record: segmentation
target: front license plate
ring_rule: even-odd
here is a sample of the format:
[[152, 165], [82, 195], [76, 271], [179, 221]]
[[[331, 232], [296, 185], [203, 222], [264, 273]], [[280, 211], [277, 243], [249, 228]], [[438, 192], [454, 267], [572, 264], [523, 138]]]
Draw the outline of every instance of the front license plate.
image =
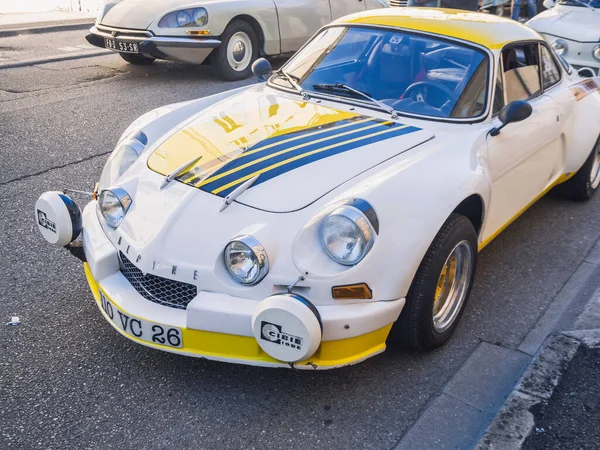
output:
[[108, 318], [118, 328], [127, 334], [134, 337], [154, 344], [158, 344], [178, 348], [182, 348], [182, 332], [180, 328], [168, 326], [133, 317], [123, 312], [100, 290], [100, 306]]
[[139, 53], [138, 43], [132, 42], [126, 42], [120, 41], [113, 39], [105, 38], [105, 46], [106, 48], [114, 50], [125, 53]]

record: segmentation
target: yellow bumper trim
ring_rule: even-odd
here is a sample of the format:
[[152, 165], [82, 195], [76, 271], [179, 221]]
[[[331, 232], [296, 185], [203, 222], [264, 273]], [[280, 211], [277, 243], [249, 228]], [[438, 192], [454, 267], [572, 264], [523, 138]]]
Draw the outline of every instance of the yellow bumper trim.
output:
[[[154, 348], [171, 352], [206, 358], [259, 365], [276, 365], [287, 366], [287, 363], [272, 358], [261, 349], [254, 337], [233, 335], [186, 328], [181, 328], [182, 332], [183, 347], [180, 349], [152, 343], [138, 339], [124, 332], [107, 319], [110, 324], [124, 336], [133, 341]], [[344, 366], [361, 361], [384, 351], [386, 347], [385, 342], [392, 325], [391, 324], [380, 329], [364, 335], [342, 340], [322, 342], [314, 355], [309, 360], [293, 364], [295, 367], [306, 366], [317, 368], [332, 368]], [[84, 263], [85, 274], [96, 303], [103, 315], [105, 315], [100, 303], [100, 286], [93, 276], [88, 264]], [[110, 298], [104, 290], [103, 294]], [[136, 316], [124, 311], [132, 317]]]

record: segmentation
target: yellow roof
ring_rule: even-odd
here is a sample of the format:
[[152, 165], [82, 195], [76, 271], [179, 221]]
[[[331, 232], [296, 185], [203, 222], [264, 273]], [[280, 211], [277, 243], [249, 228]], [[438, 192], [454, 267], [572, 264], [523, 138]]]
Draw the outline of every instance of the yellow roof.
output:
[[477, 43], [491, 49], [500, 49], [507, 43], [517, 40], [543, 39], [536, 31], [515, 21], [490, 14], [473, 12], [451, 9], [405, 8], [388, 8], [356, 14], [340, 19], [335, 23], [346, 23], [389, 26], [437, 34]]

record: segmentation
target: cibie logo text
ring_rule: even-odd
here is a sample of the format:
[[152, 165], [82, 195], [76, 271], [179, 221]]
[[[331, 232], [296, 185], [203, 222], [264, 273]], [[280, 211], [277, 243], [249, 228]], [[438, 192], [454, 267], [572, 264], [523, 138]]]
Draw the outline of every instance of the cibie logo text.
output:
[[46, 213], [38, 209], [37, 211], [38, 221], [39, 225], [44, 228], [45, 228], [54, 233], [56, 233], [56, 224], [48, 219]]
[[282, 326], [261, 320], [261, 339], [280, 345], [295, 349], [300, 350], [303, 342], [303, 338], [286, 333], [282, 330]]

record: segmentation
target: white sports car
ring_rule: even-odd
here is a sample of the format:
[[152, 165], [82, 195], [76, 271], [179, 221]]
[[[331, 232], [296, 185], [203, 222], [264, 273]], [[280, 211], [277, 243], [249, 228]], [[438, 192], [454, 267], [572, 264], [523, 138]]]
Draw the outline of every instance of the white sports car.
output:
[[541, 33], [552, 46], [558, 55], [562, 56], [577, 69], [584, 67], [592, 68], [596, 74], [600, 74], [600, 0], [559, 0], [556, 4], [555, 0], [546, 0], [543, 5], [550, 9], [539, 14], [527, 22], [527, 25]]
[[347, 14], [388, 6], [386, 0], [205, 0], [193, 2], [181, 0], [110, 0], [100, 12], [95, 25], [86, 38], [93, 45], [118, 52], [125, 61], [134, 64], [151, 64], [156, 58], [200, 64], [207, 61], [219, 77], [228, 80], [239, 80], [251, 75], [251, 64], [260, 56], [274, 56], [294, 53], [321, 27]]
[[[325, 27], [276, 73], [264, 58], [254, 63], [254, 73], [268, 82], [162, 108], [144, 114], [126, 130], [107, 162], [92, 200], [82, 212], [64, 192], [44, 192], [36, 204], [36, 221], [43, 236], [52, 243], [66, 246], [81, 257], [92, 292], [106, 320], [123, 336], [156, 349], [217, 360], [265, 366], [326, 369], [356, 363], [383, 351], [388, 340], [419, 352], [439, 347], [451, 337], [465, 308], [475, 273], [478, 252], [529, 206], [556, 185], [567, 198], [589, 200], [600, 184], [600, 94], [597, 79], [584, 79], [566, 70], [544, 39], [529, 27], [491, 15], [459, 11], [401, 8], [351, 15]], [[82, 230], [83, 253], [72, 242]]]

